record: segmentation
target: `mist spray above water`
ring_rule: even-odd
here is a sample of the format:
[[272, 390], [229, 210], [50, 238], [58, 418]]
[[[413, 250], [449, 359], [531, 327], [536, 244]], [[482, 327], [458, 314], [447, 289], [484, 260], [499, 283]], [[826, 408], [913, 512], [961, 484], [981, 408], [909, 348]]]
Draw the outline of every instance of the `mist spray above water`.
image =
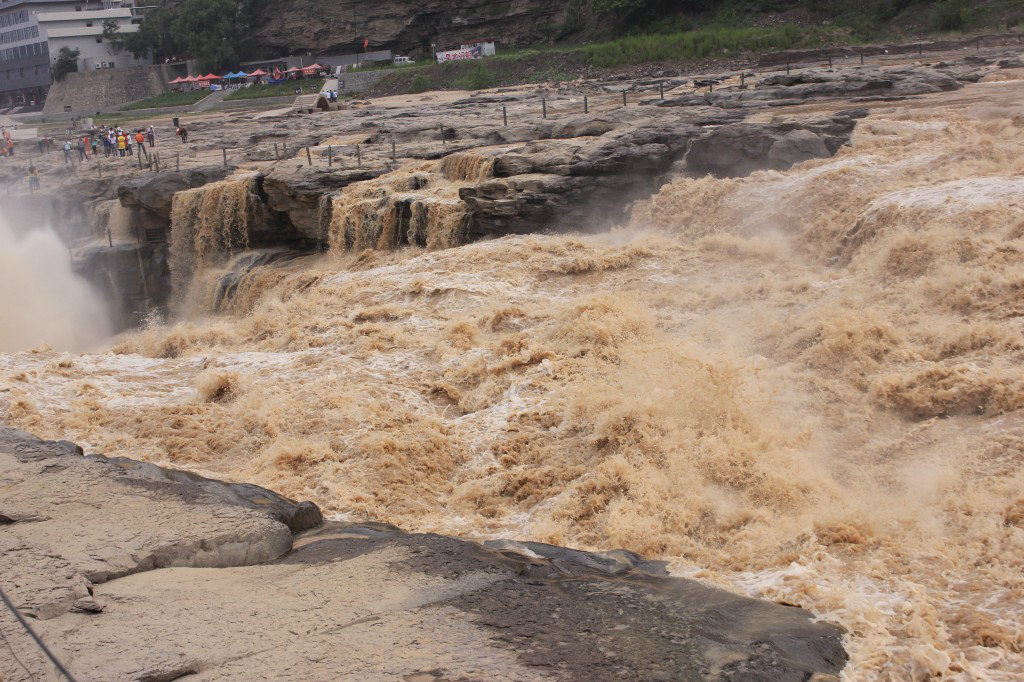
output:
[[111, 331], [108, 313], [101, 299], [88, 284], [73, 272], [67, 248], [53, 231], [46, 227], [34, 227], [18, 235], [4, 216], [0, 215], [0, 352], [23, 351], [44, 344], [59, 350], [83, 350], [107, 337]]

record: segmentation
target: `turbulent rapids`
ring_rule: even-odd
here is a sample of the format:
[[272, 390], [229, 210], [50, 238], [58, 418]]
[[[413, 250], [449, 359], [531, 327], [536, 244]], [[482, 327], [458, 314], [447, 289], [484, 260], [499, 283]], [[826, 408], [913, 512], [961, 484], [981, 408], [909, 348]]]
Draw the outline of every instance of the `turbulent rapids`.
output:
[[240, 255], [231, 262], [208, 263], [203, 254], [246, 243], [250, 188], [236, 179], [175, 196], [171, 271], [205, 294], [195, 299], [206, 316], [120, 336], [111, 351], [72, 357], [44, 349], [0, 357], [0, 417], [44, 437], [71, 438], [107, 455], [125, 455], [262, 485], [319, 504], [335, 515], [392, 522], [410, 530], [531, 539], [592, 549], [624, 548], [670, 560], [674, 572], [803, 607], [848, 629], [849, 680], [946, 678], [1008, 680], [1024, 675], [1021, 599], [1024, 594], [1024, 329], [1024, 111], [976, 107], [940, 118], [911, 109], [871, 115], [837, 157], [741, 179], [676, 179], [634, 210], [632, 223], [602, 235], [514, 237], [444, 249], [461, 243], [462, 210], [453, 186], [491, 173], [486, 160], [454, 160], [443, 172], [451, 186], [430, 187], [416, 167], [333, 197], [329, 253], [299, 258]]

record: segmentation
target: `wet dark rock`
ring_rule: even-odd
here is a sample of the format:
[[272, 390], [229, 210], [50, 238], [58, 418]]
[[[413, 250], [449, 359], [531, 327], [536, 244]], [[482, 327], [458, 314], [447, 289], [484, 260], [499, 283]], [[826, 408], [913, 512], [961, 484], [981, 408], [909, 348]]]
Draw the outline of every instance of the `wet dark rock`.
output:
[[842, 146], [848, 142], [855, 126], [855, 119], [847, 115], [837, 115], [830, 119], [808, 124], [793, 122], [762, 124], [743, 123], [721, 127], [692, 142], [684, 158], [687, 172], [695, 175], [710, 174], [722, 177], [744, 176], [758, 170], [787, 170], [795, 164], [806, 160], [831, 157]]
[[532, 542], [492, 541], [481, 545], [443, 536], [407, 534], [386, 525], [329, 524], [298, 539], [298, 546], [282, 563], [314, 563], [351, 560], [390, 547], [407, 557], [391, 565], [398, 570], [457, 580], [463, 576], [489, 574], [486, 587], [465, 592], [445, 603], [466, 613], [476, 625], [490, 631], [494, 645], [511, 650], [530, 669], [559, 671], [569, 680], [603, 681], [668, 679], [779, 680], [833, 679], [847, 661], [839, 629], [812, 622], [803, 610], [745, 598], [691, 581], [668, 577], [662, 562], [653, 562], [626, 551], [591, 553]]
[[177, 192], [202, 186], [223, 179], [233, 170], [227, 167], [218, 166], [177, 171], [165, 171], [151, 175], [142, 175], [127, 179], [118, 186], [117, 194], [122, 206], [132, 209], [140, 209], [152, 213], [166, 221], [170, 218], [173, 195]]
[[[264, 177], [262, 186], [267, 208], [285, 221], [297, 232], [307, 239], [317, 241], [325, 241], [327, 236], [325, 231], [330, 219], [329, 202], [325, 203], [325, 197], [353, 183], [373, 179], [389, 170], [383, 166], [362, 169], [337, 167], [333, 168], [316, 167], [310, 168], [288, 163], [279, 163]], [[338, 154], [349, 154], [348, 150], [338, 147]]]
[[119, 244], [109, 247], [105, 244], [99, 244], [80, 250], [73, 264], [76, 272], [89, 281], [110, 305], [115, 328], [122, 329], [138, 325], [147, 311], [164, 308], [168, 301], [171, 279], [167, 252], [163, 244], [144, 242], [132, 244]]

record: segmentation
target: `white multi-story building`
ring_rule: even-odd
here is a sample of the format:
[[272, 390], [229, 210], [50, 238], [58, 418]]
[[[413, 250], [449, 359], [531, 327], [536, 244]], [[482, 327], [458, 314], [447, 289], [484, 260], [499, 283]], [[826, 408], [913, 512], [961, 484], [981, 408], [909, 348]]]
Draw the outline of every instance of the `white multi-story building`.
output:
[[0, 0], [0, 104], [30, 104], [42, 101], [51, 82], [51, 69], [62, 47], [79, 50], [78, 71], [149, 63], [149, 60], [135, 60], [128, 51], [118, 49], [102, 37], [104, 22], [111, 19], [117, 21], [120, 34], [137, 31], [145, 8], [137, 7], [134, 0]]

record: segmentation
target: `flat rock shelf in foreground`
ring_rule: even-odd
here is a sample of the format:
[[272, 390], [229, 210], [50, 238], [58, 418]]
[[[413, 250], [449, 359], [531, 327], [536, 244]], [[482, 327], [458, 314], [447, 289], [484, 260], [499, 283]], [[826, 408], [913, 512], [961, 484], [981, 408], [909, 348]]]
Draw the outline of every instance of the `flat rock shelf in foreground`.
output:
[[[322, 524], [319, 510], [251, 485], [226, 483], [120, 458], [84, 457], [72, 443], [43, 441], [19, 430], [0, 428], [0, 581], [37, 629], [79, 680], [416, 680], [834, 680], [846, 661], [839, 629], [814, 622], [804, 610], [738, 596], [691, 581], [668, 577], [662, 565], [623, 551], [588, 553], [541, 544], [503, 541], [478, 543], [432, 534], [408, 534], [386, 524]], [[0, 616], [0, 629], [24, 666], [0, 656], [0, 669], [6, 682], [45, 678], [50, 668], [7, 612]]]

